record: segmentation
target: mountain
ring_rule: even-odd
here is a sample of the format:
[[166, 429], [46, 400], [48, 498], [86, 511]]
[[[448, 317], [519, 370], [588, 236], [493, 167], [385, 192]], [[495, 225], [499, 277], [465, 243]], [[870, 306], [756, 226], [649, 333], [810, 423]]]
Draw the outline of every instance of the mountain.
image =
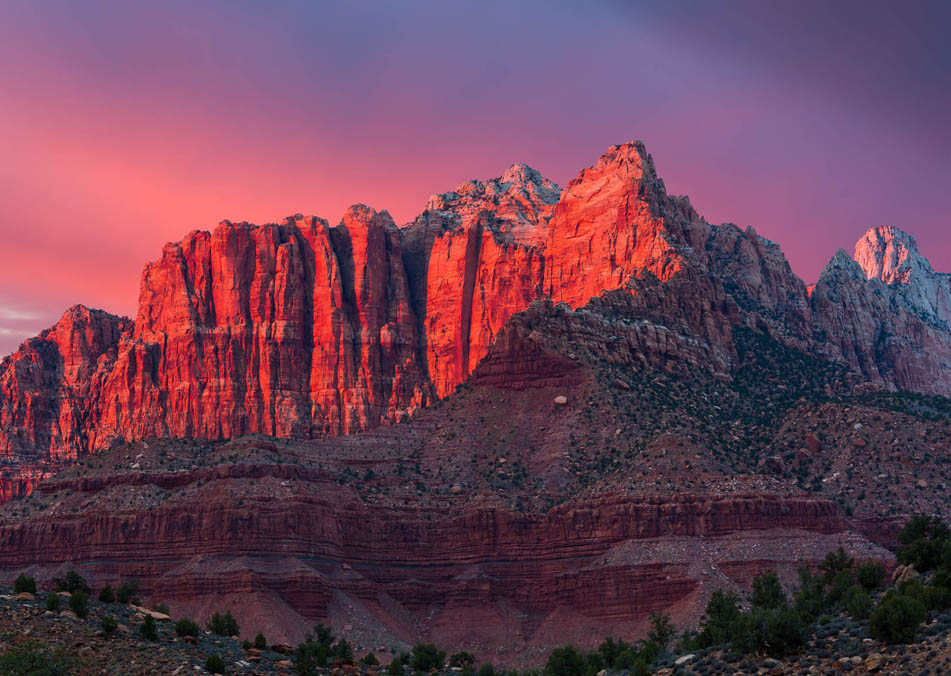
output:
[[941, 314], [944, 276], [933, 272], [910, 238], [896, 229], [869, 231], [852, 257], [839, 250], [811, 289], [795, 276], [777, 244], [731, 224], [709, 225], [683, 197], [671, 196], [642, 143], [615, 145], [562, 189], [520, 163], [490, 181], [470, 181], [435, 197], [413, 222], [398, 228], [386, 212], [353, 206], [336, 226], [316, 217], [295, 216], [273, 225], [222, 222], [213, 232], [192, 232], [145, 267], [135, 322], [79, 307], [0, 364], [0, 498], [0, 571], [30, 570], [44, 581], [74, 566], [97, 583], [137, 576], [151, 599], [169, 602], [174, 614], [204, 615], [231, 606], [246, 629], [295, 640], [318, 618], [352, 628], [355, 643], [433, 641], [532, 662], [551, 645], [643, 631], [649, 611], [667, 609], [681, 626], [695, 623], [713, 587], [745, 589], [753, 575], [771, 569], [792, 583], [795, 567], [840, 545], [861, 558], [893, 559], [886, 546], [907, 513], [940, 511], [946, 494], [951, 408], [951, 332]]

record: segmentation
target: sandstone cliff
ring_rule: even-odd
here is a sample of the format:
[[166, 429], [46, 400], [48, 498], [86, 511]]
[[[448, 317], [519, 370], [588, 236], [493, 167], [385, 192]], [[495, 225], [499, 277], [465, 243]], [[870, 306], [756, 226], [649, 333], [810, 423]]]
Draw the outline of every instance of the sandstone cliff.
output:
[[856, 262], [843, 253], [836, 256], [811, 292], [793, 273], [778, 246], [748, 229], [707, 224], [684, 197], [669, 196], [644, 145], [635, 142], [613, 147], [562, 190], [526, 165], [516, 164], [495, 180], [466, 182], [451, 192], [433, 196], [416, 221], [398, 229], [386, 212], [355, 205], [335, 227], [320, 218], [296, 216], [267, 226], [223, 222], [212, 232], [197, 231], [165, 247], [160, 258], [145, 267], [135, 323], [94, 311], [73, 308], [59, 323], [0, 364], [0, 454], [4, 463], [1, 496], [18, 494], [55, 463], [123, 441], [161, 436], [219, 439], [254, 433], [306, 439], [345, 434], [401, 420], [462, 384], [485, 357], [509, 318], [543, 297], [578, 308], [607, 290], [621, 289], [633, 299], [620, 310], [639, 329], [640, 359], [657, 367], [689, 362], [730, 380], [739, 366], [735, 334], [738, 327], [752, 327], [787, 345], [847, 366], [879, 386], [951, 395], [951, 289], [947, 275], [935, 274], [910, 237], [893, 228], [872, 229], [856, 247]]

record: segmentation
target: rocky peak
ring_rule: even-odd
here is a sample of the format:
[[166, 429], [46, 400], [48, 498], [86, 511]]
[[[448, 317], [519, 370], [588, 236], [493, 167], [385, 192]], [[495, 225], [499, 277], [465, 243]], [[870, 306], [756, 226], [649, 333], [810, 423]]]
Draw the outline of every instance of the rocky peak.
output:
[[951, 322], [951, 275], [934, 272], [930, 262], [919, 251], [915, 237], [894, 226], [879, 226], [869, 229], [856, 243], [854, 257], [868, 279], [878, 279], [894, 287], [914, 312], [933, 321]]
[[466, 181], [452, 191], [431, 196], [426, 204], [426, 210], [436, 212], [445, 217], [446, 229], [457, 229], [469, 227], [481, 220], [500, 242], [513, 242], [529, 245], [544, 243], [547, 223], [553, 206], [559, 199], [561, 191], [558, 185], [543, 176], [536, 170], [523, 163], [516, 163], [507, 169], [502, 176], [484, 181], [475, 179]]

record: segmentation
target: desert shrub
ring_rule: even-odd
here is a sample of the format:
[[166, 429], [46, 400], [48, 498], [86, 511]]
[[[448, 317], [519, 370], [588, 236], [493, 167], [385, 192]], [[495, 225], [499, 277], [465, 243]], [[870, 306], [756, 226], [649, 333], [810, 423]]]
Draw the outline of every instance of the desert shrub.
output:
[[64, 578], [54, 578], [53, 582], [57, 586], [57, 590], [67, 592], [73, 594], [78, 591], [82, 591], [88, 595], [91, 591], [87, 582], [76, 571], [69, 571]]
[[35, 578], [26, 576], [25, 574], [21, 573], [16, 579], [14, 583], [14, 590], [16, 594], [25, 593], [36, 594], [37, 588]]
[[166, 615], [170, 615], [170, 610], [167, 604], [160, 602], [152, 604], [152, 609], [158, 612]]
[[106, 615], [102, 617], [100, 624], [103, 631], [106, 637], [110, 637], [114, 634], [118, 627], [118, 621], [113, 617], [109, 615]]
[[226, 667], [223, 659], [217, 655], [210, 655], [205, 662], [205, 670], [212, 674], [224, 674], [226, 670]]
[[832, 605], [841, 604], [847, 591], [855, 584], [855, 577], [850, 569], [841, 570], [834, 574], [829, 582], [829, 586], [826, 598], [828, 605]]
[[787, 599], [778, 577], [775, 573], [770, 573], [757, 576], [752, 581], [752, 588], [751, 601], [754, 608], [771, 609], [780, 607], [786, 604]]
[[884, 565], [880, 561], [869, 560], [860, 565], [856, 569], [856, 578], [859, 584], [867, 590], [871, 591], [879, 588], [884, 580], [886, 572]]
[[795, 653], [805, 644], [806, 632], [799, 614], [787, 606], [769, 609], [757, 608], [746, 614], [741, 614], [731, 627], [731, 641], [735, 649], [748, 654], [761, 654], [773, 657], [782, 657]]
[[223, 614], [217, 611], [209, 618], [207, 625], [208, 630], [220, 636], [236, 636], [240, 634], [240, 629], [236, 620], [228, 610]]
[[809, 622], [813, 621], [825, 611], [828, 605], [828, 601], [825, 591], [825, 584], [823, 578], [813, 574], [809, 568], [804, 566], [798, 569], [799, 579], [799, 589], [794, 598], [794, 606], [796, 610], [805, 621]]
[[158, 631], [155, 619], [150, 615], [146, 615], [143, 624], [140, 626], [139, 631], [140, 635], [144, 638], [151, 641], [158, 641]]
[[[403, 676], [404, 672], [404, 663], [400, 657], [396, 657], [390, 663], [387, 670], [388, 676]], [[480, 672], [481, 675], [481, 669]]]
[[335, 658], [346, 661], [352, 661], [354, 656], [352, 647], [346, 639], [341, 638], [332, 648], [332, 654]]
[[101, 590], [98, 596], [98, 600], [103, 603], [112, 604], [115, 600], [115, 593], [110, 585], [105, 585]]
[[449, 663], [450, 667], [462, 668], [474, 665], [475, 659], [471, 653], [463, 651], [452, 655], [449, 659]]
[[426, 644], [416, 644], [412, 650], [412, 665], [415, 670], [422, 672], [428, 672], [432, 669], [438, 669], [443, 666], [445, 659], [445, 652], [438, 650], [434, 644], [430, 643]]
[[917, 627], [925, 620], [926, 610], [923, 604], [919, 601], [892, 590], [886, 594], [872, 612], [869, 619], [869, 633], [871, 637], [889, 643], [906, 643], [913, 640]]
[[669, 614], [660, 612], [651, 612], [649, 618], [650, 627], [647, 635], [648, 640], [658, 645], [662, 650], [666, 648], [674, 634], [675, 630]]
[[255, 636], [254, 645], [255, 649], [263, 650], [267, 649], [268, 644], [265, 637], [262, 633], [259, 633]]
[[951, 595], [947, 589], [939, 587], [923, 584], [919, 579], [912, 579], [901, 582], [898, 587], [899, 591], [904, 595], [917, 600], [922, 603], [927, 610], [941, 610], [951, 605]]
[[740, 615], [737, 596], [733, 593], [720, 590], [715, 590], [712, 595], [707, 605], [703, 624], [697, 638], [697, 643], [701, 648], [724, 644], [730, 642], [730, 628], [732, 624]]
[[577, 649], [570, 645], [566, 645], [554, 649], [549, 656], [544, 669], [545, 676], [583, 676], [584, 672], [585, 662], [584, 657]]
[[326, 665], [328, 659], [332, 654], [333, 634], [331, 628], [319, 623], [314, 628], [314, 634], [306, 634], [305, 641], [298, 646], [294, 654], [294, 662], [296, 673], [300, 676], [312, 676], [318, 674], [318, 668]]
[[116, 599], [119, 603], [126, 604], [135, 602], [139, 584], [137, 578], [122, 582], [116, 591]]
[[373, 652], [370, 652], [360, 660], [362, 664], [369, 666], [377, 666], [380, 664], [378, 659]]
[[75, 663], [73, 659], [62, 650], [50, 648], [44, 644], [31, 641], [12, 646], [0, 656], [0, 676], [68, 676], [73, 670]]
[[187, 618], [183, 618], [176, 622], [174, 627], [176, 634], [180, 637], [188, 636], [197, 637], [200, 632], [200, 628], [198, 624]]
[[[631, 645], [622, 640], [615, 641], [612, 637], [608, 637], [599, 645], [598, 650], [605, 665], [610, 668], [615, 668], [618, 658], [625, 652], [633, 652]], [[631, 668], [628, 664], [626, 668]]]
[[70, 608], [79, 618], [85, 618], [88, 613], [88, 593], [80, 589], [71, 594], [69, 601]]
[[913, 566], [920, 572], [926, 572], [942, 566], [951, 565], [951, 530], [938, 517], [922, 515], [914, 515], [898, 535], [901, 546], [898, 552], [898, 559], [900, 563]]
[[841, 546], [837, 550], [828, 553], [823, 562], [819, 565], [819, 569], [823, 572], [827, 582], [831, 583], [832, 579], [838, 574], [844, 571], [851, 571], [854, 566], [854, 558], [850, 557]]
[[47, 595], [46, 600], [46, 609], [52, 612], [59, 612], [61, 604], [61, 599], [58, 593], [52, 592]]
[[872, 601], [868, 594], [862, 586], [858, 585], [854, 585], [845, 592], [843, 599], [843, 605], [846, 611], [854, 620], [859, 621], [868, 619], [872, 609]]

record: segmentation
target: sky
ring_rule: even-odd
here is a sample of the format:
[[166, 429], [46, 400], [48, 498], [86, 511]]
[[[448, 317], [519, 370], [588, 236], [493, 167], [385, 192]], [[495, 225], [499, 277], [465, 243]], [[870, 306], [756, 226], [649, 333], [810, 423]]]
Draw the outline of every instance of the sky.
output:
[[839, 246], [848, 250], [871, 225], [892, 224], [911, 232], [938, 271], [951, 271], [951, 220], [946, 195], [951, 185], [951, 3], [848, 1], [504, 1], [200, 1], [0, 0], [0, 356], [78, 303], [134, 317], [142, 265], [159, 256], [163, 244], [226, 219], [266, 223], [299, 212], [338, 221], [348, 205], [359, 202], [390, 211], [398, 224], [413, 219], [431, 193], [448, 191], [468, 178], [492, 178], [520, 160], [563, 185], [614, 143], [644, 140], [670, 193], [687, 195], [708, 221], [753, 225], [760, 234], [781, 244], [795, 272], [811, 283]]

